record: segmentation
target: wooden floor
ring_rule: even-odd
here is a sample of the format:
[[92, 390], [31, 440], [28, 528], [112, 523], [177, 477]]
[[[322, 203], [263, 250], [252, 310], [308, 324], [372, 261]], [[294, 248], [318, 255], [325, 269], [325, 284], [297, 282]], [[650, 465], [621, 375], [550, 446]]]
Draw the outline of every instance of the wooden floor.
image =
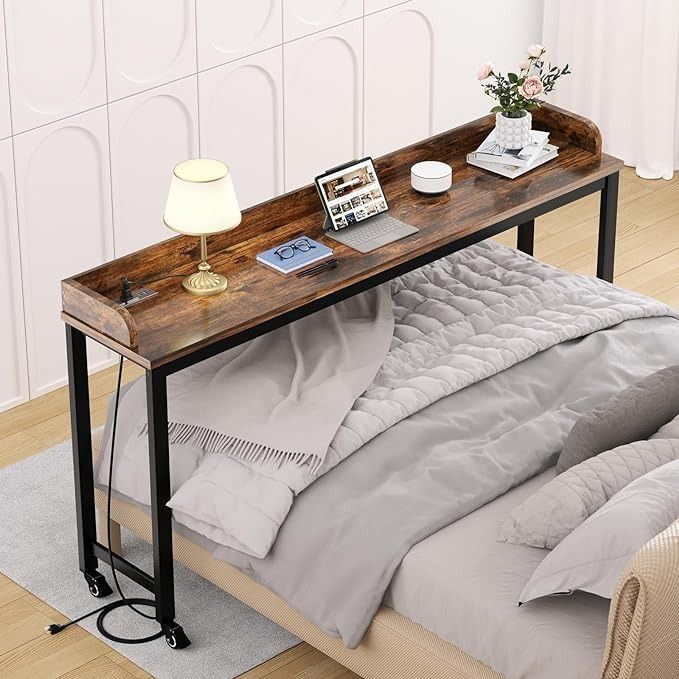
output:
[[[130, 679], [150, 676], [77, 625], [52, 638], [43, 632], [44, 625], [65, 620], [63, 616], [0, 573], [0, 677], [43, 679], [58, 677], [73, 679]], [[621, 179], [616, 268], [618, 284], [656, 297], [679, 308], [679, 176], [670, 182], [641, 180], [626, 167]], [[598, 196], [591, 196], [538, 220], [536, 256], [557, 266], [580, 273], [595, 273]], [[69, 438], [68, 399], [64, 388], [0, 415], [0, 468], [14, 463]], [[243, 675], [244, 679], [348, 679], [356, 676], [304, 643]], [[104, 420], [108, 397], [114, 387], [114, 371], [108, 370], [91, 377], [93, 424], [98, 427]], [[509, 231], [497, 240], [514, 245], [516, 235]], [[136, 376], [138, 370], [127, 364], [126, 380]]]

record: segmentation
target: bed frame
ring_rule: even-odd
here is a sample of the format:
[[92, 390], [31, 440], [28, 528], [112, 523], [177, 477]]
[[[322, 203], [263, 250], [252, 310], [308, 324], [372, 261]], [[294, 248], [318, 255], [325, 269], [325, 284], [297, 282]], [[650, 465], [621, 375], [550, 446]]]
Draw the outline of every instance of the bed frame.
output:
[[[166, 379], [171, 374], [456, 251], [518, 226], [518, 247], [532, 255], [535, 218], [592, 193], [601, 192], [597, 274], [610, 282], [613, 277], [618, 181], [622, 162], [601, 152], [601, 136], [593, 122], [547, 104], [533, 113], [534, 127], [549, 131], [560, 152], [556, 159], [512, 181], [466, 164], [465, 158], [495, 126], [492, 114], [378, 159], [375, 163], [394, 216], [420, 228], [414, 235], [364, 255], [333, 241], [339, 266], [313, 278], [285, 277], [255, 262], [256, 253], [302, 234], [323, 240], [324, 213], [313, 185], [245, 210], [241, 227], [210, 239], [211, 262], [217, 269], [229, 272], [230, 289], [220, 296], [198, 299], [185, 293], [176, 275], [191, 273], [199, 253], [196, 239], [181, 235], [62, 281], [62, 318], [66, 325], [79, 555], [79, 566], [92, 592], [104, 596], [111, 589], [97, 569], [99, 560], [109, 562], [109, 552], [97, 538], [86, 345], [87, 336], [143, 367], [146, 374], [151, 490], [150, 536], [153, 544], [154, 571], [151, 576], [117, 554], [112, 555], [116, 568], [154, 594], [157, 618], [171, 647], [180, 649], [190, 643], [175, 617], [172, 516], [169, 508], [170, 486]], [[452, 164], [455, 181], [450, 191], [434, 197], [417, 194], [410, 188], [410, 168], [415, 162], [434, 158]], [[156, 295], [130, 307], [120, 303], [121, 279], [151, 280]]]

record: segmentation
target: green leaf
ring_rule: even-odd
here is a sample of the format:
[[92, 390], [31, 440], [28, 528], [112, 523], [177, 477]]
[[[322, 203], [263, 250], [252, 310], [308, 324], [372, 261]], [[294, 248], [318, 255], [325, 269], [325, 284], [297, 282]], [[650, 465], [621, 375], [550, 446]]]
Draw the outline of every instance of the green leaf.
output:
[[499, 106], [495, 106], [489, 111], [492, 113], [501, 112], [505, 109], [503, 107], [498, 105]]
[[518, 78], [517, 74], [513, 73], [508, 73], [508, 78], [510, 83], [514, 84], [517, 83], [518, 79]]

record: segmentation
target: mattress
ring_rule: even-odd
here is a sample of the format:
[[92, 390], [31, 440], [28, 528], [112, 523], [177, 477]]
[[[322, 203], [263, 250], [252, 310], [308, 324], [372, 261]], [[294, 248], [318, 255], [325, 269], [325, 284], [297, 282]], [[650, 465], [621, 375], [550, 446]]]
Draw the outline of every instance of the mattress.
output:
[[513, 679], [594, 679], [599, 676], [604, 647], [610, 601], [592, 595], [579, 593], [540, 600], [517, 607], [518, 596], [524, 585], [546, 554], [547, 550], [496, 542], [497, 529], [511, 509], [554, 477], [556, 471], [552, 468], [434, 534], [412, 548], [397, 571], [384, 602], [417, 623], [421, 624], [474, 657], [482, 659], [496, 671]]

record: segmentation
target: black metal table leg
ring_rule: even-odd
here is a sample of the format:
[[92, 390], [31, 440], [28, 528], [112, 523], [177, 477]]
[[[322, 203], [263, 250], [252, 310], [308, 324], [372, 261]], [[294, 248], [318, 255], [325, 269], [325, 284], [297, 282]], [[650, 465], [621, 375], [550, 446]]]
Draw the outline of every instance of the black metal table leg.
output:
[[154, 591], [156, 606], [156, 618], [163, 628], [168, 644], [174, 648], [183, 648], [191, 644], [182, 628], [174, 622], [175, 610], [171, 510], [166, 506], [171, 494], [168, 435], [167, 378], [161, 371], [147, 370], [146, 379], [151, 502], [153, 534], [154, 579]]
[[521, 251], [532, 256], [534, 253], [534, 244], [535, 220], [531, 218], [531, 220], [519, 225], [518, 224], [517, 244], [517, 248]]
[[78, 536], [79, 567], [85, 576], [90, 592], [96, 597], [107, 596], [112, 591], [102, 575], [97, 571], [98, 563], [93, 546], [97, 539], [94, 491], [94, 478], [92, 458], [92, 449], [86, 338], [82, 332], [66, 324], [66, 336], [73, 459], [77, 532]]
[[616, 235], [618, 190], [619, 180], [619, 172], [606, 177], [604, 187], [601, 192], [597, 265], [597, 277], [613, 283], [614, 275], [615, 245]]

